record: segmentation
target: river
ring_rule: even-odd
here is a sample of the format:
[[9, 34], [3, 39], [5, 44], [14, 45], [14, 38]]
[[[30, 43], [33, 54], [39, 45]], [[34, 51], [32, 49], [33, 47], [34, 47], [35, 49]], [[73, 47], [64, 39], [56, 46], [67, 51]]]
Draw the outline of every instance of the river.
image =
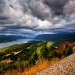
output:
[[18, 39], [18, 40], [10, 42], [2, 43], [0, 43], [0, 48], [2, 48], [8, 46], [15, 44], [28, 43], [26, 42], [31, 41], [31, 39]]

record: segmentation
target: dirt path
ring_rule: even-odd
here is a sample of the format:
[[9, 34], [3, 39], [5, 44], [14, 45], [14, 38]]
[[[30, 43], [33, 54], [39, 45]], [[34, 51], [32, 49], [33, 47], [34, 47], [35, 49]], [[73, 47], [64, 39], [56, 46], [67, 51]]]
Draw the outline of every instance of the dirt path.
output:
[[36, 73], [36, 74], [33, 75], [75, 75], [75, 54], [73, 54], [63, 59], [57, 63], [50, 67], [48, 67], [48, 68]]

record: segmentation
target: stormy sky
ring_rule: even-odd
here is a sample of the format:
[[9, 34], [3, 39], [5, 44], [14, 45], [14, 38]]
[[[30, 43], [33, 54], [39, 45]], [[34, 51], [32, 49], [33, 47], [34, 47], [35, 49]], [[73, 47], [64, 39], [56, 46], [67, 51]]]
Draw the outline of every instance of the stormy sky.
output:
[[24, 35], [28, 36], [32, 35], [33, 36], [41, 34], [52, 34], [60, 32], [74, 32], [75, 30], [75, 0], [0, 0], [0, 34], [4, 34], [9, 35], [11, 34], [16, 35]]

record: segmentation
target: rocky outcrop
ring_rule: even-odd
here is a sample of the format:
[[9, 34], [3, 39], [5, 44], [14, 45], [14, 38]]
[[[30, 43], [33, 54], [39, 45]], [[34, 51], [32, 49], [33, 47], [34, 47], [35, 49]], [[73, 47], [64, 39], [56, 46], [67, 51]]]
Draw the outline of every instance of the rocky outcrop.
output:
[[45, 69], [41, 71], [36, 73], [35, 75], [75, 75], [75, 54], [73, 54], [63, 59], [52, 66]]

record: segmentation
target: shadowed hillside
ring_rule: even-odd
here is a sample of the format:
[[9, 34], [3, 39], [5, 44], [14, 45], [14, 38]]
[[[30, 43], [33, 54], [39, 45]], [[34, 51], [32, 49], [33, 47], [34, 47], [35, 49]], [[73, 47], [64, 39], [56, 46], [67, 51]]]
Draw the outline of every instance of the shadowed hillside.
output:
[[36, 36], [35, 39], [40, 40], [52, 41], [57, 42], [66, 42], [75, 41], [75, 33], [66, 33], [62, 34], [44, 34]]

